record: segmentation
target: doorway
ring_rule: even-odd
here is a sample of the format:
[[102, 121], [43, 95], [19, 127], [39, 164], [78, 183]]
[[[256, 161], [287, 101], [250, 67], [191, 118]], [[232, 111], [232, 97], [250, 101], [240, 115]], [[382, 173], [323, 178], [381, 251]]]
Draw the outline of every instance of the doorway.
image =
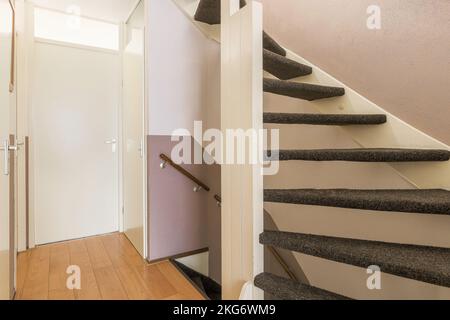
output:
[[[97, 12], [100, 16], [104, 11], [90, 5], [90, 1], [76, 0], [83, 12], [89, 9], [89, 18], [81, 15], [68, 14], [58, 8], [44, 8], [32, 5], [33, 17], [33, 42], [31, 46], [32, 64], [31, 70], [32, 94], [29, 119], [30, 129], [30, 208], [30, 228], [34, 234], [29, 247], [117, 232], [124, 232], [142, 256], [145, 257], [146, 173], [145, 135], [144, 52], [144, 2], [128, 1], [125, 7], [123, 2], [112, 2], [114, 21], [92, 18]], [[130, 29], [130, 37], [125, 36]]]

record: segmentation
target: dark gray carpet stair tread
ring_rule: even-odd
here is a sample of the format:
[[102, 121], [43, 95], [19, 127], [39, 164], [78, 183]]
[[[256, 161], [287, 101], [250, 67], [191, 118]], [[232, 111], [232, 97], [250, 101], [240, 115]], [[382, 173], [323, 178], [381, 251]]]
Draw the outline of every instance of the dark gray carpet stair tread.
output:
[[[194, 19], [197, 21], [205, 23], [212, 25], [216, 25], [221, 23], [221, 7], [220, 0], [201, 0], [195, 14]], [[263, 47], [268, 50], [283, 56], [286, 56], [286, 51], [272, 38], [265, 32], [263, 32]], [[240, 7], [243, 8], [246, 4], [246, 0], [240, 0]]]
[[[203, 22], [212, 25], [221, 24], [221, 5], [220, 0], [201, 0], [198, 7], [194, 17], [195, 21]], [[240, 0], [240, 5], [242, 9], [246, 4], [246, 0]]]
[[265, 202], [298, 204], [368, 210], [431, 214], [450, 215], [450, 191], [438, 189], [422, 190], [361, 190], [339, 189], [296, 189], [294, 190], [265, 190], [264, 193]]
[[276, 298], [284, 300], [347, 300], [348, 298], [311, 286], [280, 277], [274, 275], [269, 273], [262, 273], [255, 278], [254, 282], [255, 286], [270, 294]]
[[450, 161], [450, 151], [444, 150], [409, 149], [323, 149], [321, 150], [287, 150], [271, 151], [272, 156], [278, 155], [280, 161], [290, 161], [294, 160], [311, 161], [342, 161], [365, 162], [414, 162], [437, 161]]
[[272, 79], [264, 78], [264, 91], [275, 94], [312, 101], [320, 99], [342, 96], [346, 93], [344, 88], [324, 86], [302, 83]]
[[286, 56], [287, 54], [286, 50], [282, 47], [269, 35], [264, 31], [263, 34], [263, 48], [274, 53], [282, 56]]
[[338, 262], [365, 268], [374, 265], [379, 266], [382, 272], [446, 287], [450, 287], [450, 249], [434, 247], [413, 245], [351, 239], [283, 232], [268, 231], [263, 233], [260, 237], [261, 244], [268, 245]]
[[375, 114], [369, 115], [350, 115], [328, 114], [304, 114], [282, 113], [264, 113], [264, 123], [279, 124], [296, 124], [319, 125], [333, 125], [337, 126], [356, 125], [377, 125], [387, 123], [387, 116]]
[[283, 56], [272, 52], [268, 50], [264, 49], [264, 70], [275, 76], [280, 79], [285, 80], [293, 79], [299, 77], [309, 75], [313, 72], [312, 68], [303, 64], [297, 62], [287, 58]]

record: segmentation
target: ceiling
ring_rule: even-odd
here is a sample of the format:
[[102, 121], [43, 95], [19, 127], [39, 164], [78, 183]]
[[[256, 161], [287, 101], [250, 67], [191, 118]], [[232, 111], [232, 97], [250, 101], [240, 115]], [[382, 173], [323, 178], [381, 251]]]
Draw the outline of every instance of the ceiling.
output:
[[122, 22], [128, 17], [128, 15], [135, 6], [138, 0], [29, 0], [38, 6], [65, 12], [73, 6], [78, 6], [81, 10], [81, 15], [87, 17], [99, 19], [117, 23]]

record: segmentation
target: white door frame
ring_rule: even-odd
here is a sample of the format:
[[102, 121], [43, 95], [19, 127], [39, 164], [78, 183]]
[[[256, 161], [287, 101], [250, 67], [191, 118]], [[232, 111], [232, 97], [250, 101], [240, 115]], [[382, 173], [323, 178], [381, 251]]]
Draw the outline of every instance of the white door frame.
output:
[[[18, 52], [18, 61], [27, 61], [27, 66], [24, 66], [20, 75], [24, 90], [18, 93], [19, 98], [24, 104], [23, 108], [29, 112], [24, 112], [28, 126], [29, 136], [32, 138], [33, 134], [31, 127], [31, 120], [32, 95], [32, 87], [34, 62], [33, 57], [35, 39], [34, 36], [34, 29], [33, 12], [35, 7], [32, 3], [26, 2], [22, 7], [25, 12], [23, 12], [27, 25], [18, 31], [19, 37], [23, 50]], [[142, 138], [144, 142], [144, 150], [143, 154], [144, 172], [143, 180], [144, 186], [144, 210], [143, 214], [144, 228], [144, 258], [148, 258], [147, 205], [147, 156], [146, 135], [148, 124], [148, 97], [147, 90], [145, 90], [143, 107], [144, 109], [144, 130]], [[122, 129], [122, 112], [123, 108], [122, 95], [122, 88], [120, 85], [120, 99], [118, 108], [119, 112], [118, 117], [119, 124], [118, 129], [118, 138], [119, 176], [118, 196], [119, 206], [118, 214], [119, 216], [119, 231], [123, 233], [123, 164], [121, 155], [123, 146]], [[29, 163], [30, 167], [29, 188], [29, 217], [28, 226], [30, 231], [28, 244], [30, 249], [36, 246], [34, 230], [35, 230], [34, 199], [34, 181], [33, 177], [34, 171], [34, 164], [31, 149]], [[104, 49], [93, 48], [80, 45], [61, 43], [40, 39], [38, 40], [58, 45], [65, 45], [87, 50], [93, 50], [105, 52]], [[120, 60], [120, 65], [122, 65], [123, 41], [123, 24], [120, 31], [120, 49], [117, 54]], [[144, 1], [145, 7], [145, 39], [148, 39], [147, 34], [148, 17], [147, 10], [148, 6], [147, 1]], [[19, 228], [18, 238], [27, 238], [25, 232], [26, 228]], [[147, 67], [148, 55], [148, 41], [145, 41], [145, 64]], [[148, 68], [145, 68], [145, 84], [147, 84], [148, 74]], [[123, 77], [121, 68], [119, 76], [122, 84]], [[95, 20], [105, 22], [99, 19], [92, 19]], [[23, 189], [18, 192], [24, 192]], [[137, 1], [136, 6], [138, 5], [139, 1]], [[135, 11], [133, 10], [130, 15]]]
[[[144, 232], [143, 258], [147, 260], [149, 256], [148, 239], [149, 239], [148, 230], [148, 165], [147, 141], [148, 123], [148, 114], [149, 106], [147, 83], [148, 85], [148, 54], [149, 50], [148, 31], [148, 23], [149, 19], [148, 14], [149, 5], [147, 0], [136, 0], [132, 10], [128, 14], [126, 19], [121, 25], [120, 53], [121, 55], [121, 72], [122, 84], [123, 82], [123, 54], [125, 47], [124, 43], [125, 35], [125, 25], [130, 19], [141, 2], [142, 1], [144, 2], [145, 19], [144, 24], [144, 89], [143, 118], [143, 132], [141, 138], [143, 142], [143, 155], [142, 159], [143, 165], [143, 175], [142, 179], [144, 196], [143, 194], [143, 234]], [[123, 220], [124, 216], [123, 179], [123, 158], [121, 157], [119, 162], [120, 172], [119, 186], [120, 190], [120, 206], [122, 213], [120, 216], [121, 233], [124, 231], [124, 224]], [[123, 100], [121, 100], [120, 109], [120, 124], [119, 129], [121, 137], [119, 146], [120, 154], [122, 154], [123, 149]]]

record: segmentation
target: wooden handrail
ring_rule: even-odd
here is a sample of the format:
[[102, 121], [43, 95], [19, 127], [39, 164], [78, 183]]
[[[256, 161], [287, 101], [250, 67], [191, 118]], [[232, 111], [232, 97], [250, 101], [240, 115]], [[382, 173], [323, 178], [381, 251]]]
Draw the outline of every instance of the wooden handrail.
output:
[[173, 167], [176, 170], [191, 180], [196, 184], [203, 189], [208, 192], [210, 191], [210, 188], [186, 170], [179, 165], [173, 162], [171, 158], [170, 158], [164, 154], [160, 154], [160, 158], [166, 163]]
[[298, 282], [298, 280], [296, 276], [290, 269], [288, 265], [281, 256], [275, 248], [271, 246], [268, 246], [269, 251], [270, 251], [277, 261], [288, 275], [291, 279]]

